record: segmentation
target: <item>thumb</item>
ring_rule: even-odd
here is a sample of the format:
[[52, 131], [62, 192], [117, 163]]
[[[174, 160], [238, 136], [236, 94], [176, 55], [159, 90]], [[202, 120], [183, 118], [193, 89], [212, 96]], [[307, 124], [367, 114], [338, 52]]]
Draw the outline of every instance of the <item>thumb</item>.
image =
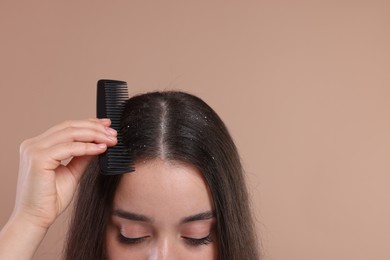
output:
[[95, 156], [91, 155], [85, 155], [87, 156], [74, 157], [66, 166], [74, 177], [77, 183], [78, 183], [82, 175], [85, 171], [87, 167], [92, 160]]

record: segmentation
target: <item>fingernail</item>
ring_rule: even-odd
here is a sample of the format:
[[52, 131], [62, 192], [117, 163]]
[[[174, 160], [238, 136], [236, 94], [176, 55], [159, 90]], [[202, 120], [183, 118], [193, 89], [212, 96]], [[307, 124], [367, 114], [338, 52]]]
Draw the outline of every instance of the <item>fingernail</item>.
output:
[[116, 130], [112, 128], [107, 127], [105, 128], [108, 134], [116, 136], [117, 135], [117, 131]]
[[106, 144], [102, 143], [103, 144], [99, 144], [96, 146], [100, 149], [105, 149], [106, 148]]
[[110, 119], [108, 118], [102, 118], [98, 120], [102, 122], [104, 123], [107, 122], [110, 122]]
[[117, 140], [116, 136], [108, 135], [105, 136], [108, 138], [108, 139], [116, 141]]

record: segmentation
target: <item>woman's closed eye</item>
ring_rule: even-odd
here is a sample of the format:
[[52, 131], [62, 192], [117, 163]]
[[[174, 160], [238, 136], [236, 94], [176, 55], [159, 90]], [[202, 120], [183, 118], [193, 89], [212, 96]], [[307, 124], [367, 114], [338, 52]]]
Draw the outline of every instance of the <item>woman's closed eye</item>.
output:
[[[186, 237], [182, 237], [188, 245], [192, 246], [196, 246], [207, 245], [213, 242], [211, 238], [211, 234], [210, 234], [205, 237], [199, 238]], [[147, 238], [148, 240], [149, 236], [135, 237], [127, 237], [120, 233], [119, 232], [118, 238], [119, 242], [125, 244], [138, 244], [144, 242]]]
[[184, 240], [187, 245], [193, 246], [197, 246], [208, 245], [214, 241], [215, 235], [215, 220], [213, 217], [212, 219], [200, 220], [196, 220], [183, 224], [181, 231], [181, 236]]
[[184, 237], [184, 236], [182, 237], [186, 242], [187, 243], [192, 246], [208, 245], [209, 244], [212, 242], [211, 235], [212, 234], [209, 234], [205, 237], [200, 238]]
[[121, 233], [119, 231], [118, 238], [119, 242], [125, 244], [137, 244], [145, 241], [150, 236], [133, 237], [129, 237], [125, 236]]

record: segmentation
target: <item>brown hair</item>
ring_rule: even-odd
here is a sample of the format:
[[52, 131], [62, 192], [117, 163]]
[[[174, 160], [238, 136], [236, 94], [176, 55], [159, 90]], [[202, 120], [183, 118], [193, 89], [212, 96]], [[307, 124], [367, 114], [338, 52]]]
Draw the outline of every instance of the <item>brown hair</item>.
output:
[[[121, 132], [124, 142], [128, 146], [131, 156], [137, 161], [157, 158], [185, 162], [197, 167], [203, 174], [210, 189], [215, 209], [217, 224], [218, 256], [222, 260], [256, 260], [260, 257], [253, 223], [250, 210], [247, 191], [242, 168], [236, 147], [225, 125], [216, 113], [203, 101], [197, 97], [183, 92], [165, 91], [144, 94], [132, 97], [127, 101], [122, 116], [121, 125]], [[65, 260], [94, 260], [105, 259], [105, 230], [111, 210], [113, 197], [121, 176], [104, 176], [99, 174], [99, 168], [95, 158], [81, 180], [65, 251]]]

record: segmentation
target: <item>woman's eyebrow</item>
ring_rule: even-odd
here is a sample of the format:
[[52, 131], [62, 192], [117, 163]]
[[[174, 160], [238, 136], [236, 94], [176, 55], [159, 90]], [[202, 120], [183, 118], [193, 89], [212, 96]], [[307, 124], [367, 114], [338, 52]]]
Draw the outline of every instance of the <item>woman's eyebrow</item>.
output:
[[215, 217], [215, 212], [213, 211], [207, 211], [205, 212], [204, 212], [189, 216], [185, 217], [181, 220], [181, 224], [182, 224], [195, 221], [206, 220], [211, 219]]
[[[113, 211], [112, 215], [117, 216], [121, 218], [134, 221], [138, 221], [150, 223], [153, 223], [153, 219], [147, 216], [140, 214], [127, 211], [121, 209], [117, 209]], [[182, 224], [190, 222], [213, 219], [215, 216], [215, 212], [213, 211], [205, 211], [207, 212], [203, 212], [185, 217], [179, 222]]]
[[117, 209], [113, 211], [112, 215], [117, 216], [124, 219], [135, 221], [139, 221], [144, 222], [151, 223], [153, 222], [152, 218], [148, 217], [147, 216], [131, 212], [122, 210], [123, 209]]

